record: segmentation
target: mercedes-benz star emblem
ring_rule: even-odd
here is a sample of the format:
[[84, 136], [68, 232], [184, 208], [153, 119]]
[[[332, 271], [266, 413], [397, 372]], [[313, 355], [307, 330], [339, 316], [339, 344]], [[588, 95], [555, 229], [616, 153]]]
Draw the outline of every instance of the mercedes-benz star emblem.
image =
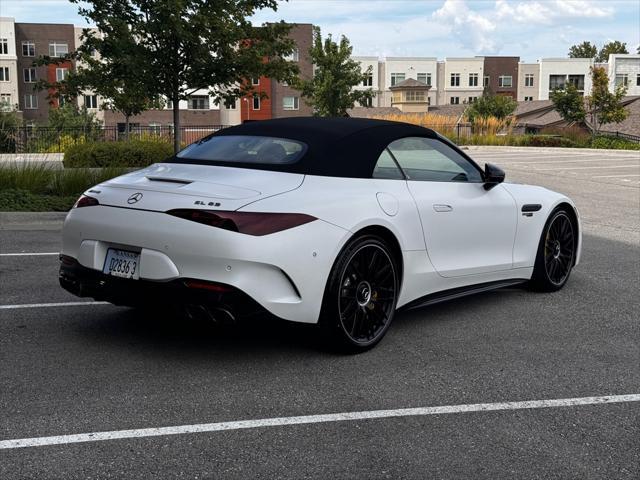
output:
[[127, 202], [128, 204], [132, 204], [136, 203], [142, 199], [143, 195], [142, 193], [138, 192], [133, 194], [128, 198]]

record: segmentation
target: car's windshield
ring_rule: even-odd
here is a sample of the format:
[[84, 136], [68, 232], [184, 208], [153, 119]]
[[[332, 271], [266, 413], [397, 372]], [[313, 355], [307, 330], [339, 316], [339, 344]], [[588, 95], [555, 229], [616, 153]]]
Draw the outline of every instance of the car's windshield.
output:
[[286, 139], [260, 136], [226, 135], [214, 135], [189, 146], [177, 154], [177, 158], [203, 161], [234, 163], [269, 164], [273, 165], [294, 163], [300, 158], [306, 149], [306, 145], [300, 142]]

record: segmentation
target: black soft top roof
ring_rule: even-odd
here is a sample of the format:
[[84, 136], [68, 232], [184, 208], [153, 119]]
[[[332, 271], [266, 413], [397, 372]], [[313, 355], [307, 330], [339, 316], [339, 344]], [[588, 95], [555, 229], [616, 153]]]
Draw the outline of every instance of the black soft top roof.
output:
[[[312, 175], [361, 178], [370, 178], [379, 157], [385, 148], [396, 139], [412, 136], [436, 138], [436, 133], [429, 129], [406, 123], [381, 120], [357, 118], [291, 117], [278, 119], [249, 122], [220, 130], [214, 136], [235, 135], [268, 136], [295, 140], [305, 143], [308, 147], [304, 154], [296, 163], [272, 165], [248, 164], [234, 164], [229, 166], [274, 170]], [[189, 162], [188, 158], [179, 158], [180, 163]]]

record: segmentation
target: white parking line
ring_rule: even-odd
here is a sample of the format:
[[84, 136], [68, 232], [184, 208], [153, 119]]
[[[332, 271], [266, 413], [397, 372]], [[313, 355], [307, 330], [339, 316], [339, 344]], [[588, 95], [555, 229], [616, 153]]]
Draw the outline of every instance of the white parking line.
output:
[[0, 305], [0, 310], [5, 309], [13, 309], [36, 308], [63, 307], [70, 306], [102, 305], [110, 304], [108, 302], [96, 301], [90, 301], [86, 302], [72, 302], [50, 303], [26, 304], [4, 305]]
[[640, 165], [612, 165], [608, 166], [598, 166], [576, 167], [563, 167], [541, 168], [531, 168], [536, 171], [557, 170], [563, 170], [561, 171], [569, 170], [573, 170], [596, 169], [610, 169], [629, 168], [633, 168], [637, 169], [640, 168]]
[[4, 253], [0, 254], [0, 257], [23, 256], [48, 256], [59, 255], [59, 252], [32, 252], [28, 253]]
[[8, 449], [111, 440], [222, 431], [294, 425], [402, 417], [507, 410], [514, 410], [606, 404], [640, 401], [640, 394], [619, 395], [560, 399], [494, 403], [470, 404], [385, 410], [381, 410], [272, 418], [164, 427], [96, 432], [67, 435], [14, 439], [0, 441], [0, 449]]
[[617, 175], [600, 175], [592, 176], [592, 178], [610, 178], [629, 177], [640, 177], [640, 174], [621, 174]]

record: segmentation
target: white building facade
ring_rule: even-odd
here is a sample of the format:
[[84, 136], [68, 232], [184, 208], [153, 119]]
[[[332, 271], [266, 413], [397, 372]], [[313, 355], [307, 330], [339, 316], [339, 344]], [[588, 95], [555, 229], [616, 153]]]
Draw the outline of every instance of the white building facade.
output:
[[0, 17], [0, 108], [7, 110], [19, 110], [18, 74], [16, 48], [15, 27], [15, 19], [8, 17]]
[[456, 104], [471, 103], [483, 94], [484, 86], [484, 57], [471, 57], [469, 58], [446, 58], [444, 63], [443, 94], [443, 104]]
[[593, 59], [583, 58], [543, 58], [538, 62], [540, 67], [538, 97], [539, 100], [548, 100], [550, 93], [556, 88], [563, 88], [570, 83], [574, 84], [579, 92], [588, 95], [591, 90], [591, 84], [590, 69], [594, 64]]
[[640, 55], [636, 54], [611, 54], [608, 60], [608, 73], [610, 84], [610, 89], [614, 90], [619, 83], [627, 86], [627, 95], [632, 96], [640, 96]]

